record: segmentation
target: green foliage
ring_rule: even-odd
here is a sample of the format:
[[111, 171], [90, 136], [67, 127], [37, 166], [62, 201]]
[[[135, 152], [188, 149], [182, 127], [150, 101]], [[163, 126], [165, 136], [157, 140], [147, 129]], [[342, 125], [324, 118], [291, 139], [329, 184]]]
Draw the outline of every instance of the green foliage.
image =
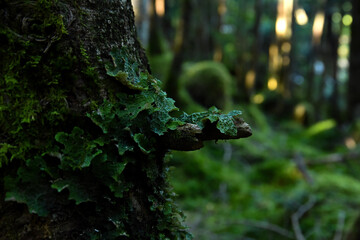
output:
[[[225, 144], [209, 144], [199, 151], [186, 153], [178, 152], [173, 153], [171, 181], [175, 191], [179, 194], [179, 204], [186, 210], [187, 222], [192, 228], [192, 232], [197, 239], [216, 239], [229, 240], [242, 238], [261, 239], [289, 239], [289, 238], [263, 227], [270, 224], [283, 230], [294, 237], [291, 221], [291, 216], [311, 198], [316, 199], [315, 205], [300, 219], [301, 229], [307, 239], [332, 239], [341, 213], [345, 216], [344, 234], [348, 233], [358, 216], [359, 200], [359, 185], [357, 160], [348, 160], [346, 164], [338, 163], [320, 164], [322, 159], [335, 151], [331, 146], [333, 141], [340, 135], [328, 135], [333, 129], [327, 129], [318, 134], [316, 140], [309, 137], [305, 128], [293, 122], [278, 122], [266, 116], [255, 105], [245, 107], [244, 116], [250, 123], [254, 132], [253, 136], [245, 141], [231, 141]], [[314, 183], [307, 182], [295, 159], [300, 154]], [[346, 151], [342, 148], [336, 151]]]
[[[149, 61], [150, 67], [151, 65], [152, 75], [155, 76], [157, 78], [162, 80], [162, 81], [166, 80], [167, 77], [169, 73], [169, 71], [173, 57], [173, 53], [169, 51], [168, 51], [161, 55], [148, 55]], [[163, 82], [163, 84], [166, 84], [166, 82]]]
[[16, 149], [16, 147], [6, 143], [1, 143], [0, 146], [1, 146], [0, 151], [0, 168], [1, 168], [3, 163], [6, 164], [10, 163], [9, 162], [8, 153], [12, 154], [11, 153], [11, 151], [15, 149]]
[[233, 120], [233, 118], [238, 117], [241, 115], [241, 111], [237, 110], [234, 110], [227, 114], [222, 114], [220, 110], [219, 111], [216, 107], [212, 107], [206, 112], [194, 113], [189, 115], [185, 113], [183, 115], [180, 119], [181, 121], [197, 124], [200, 128], [204, 127], [206, 122], [208, 121], [211, 123], [217, 122], [216, 126], [222, 134], [223, 133], [232, 136], [236, 136], [237, 134], [237, 130]]
[[70, 200], [74, 200], [76, 204], [78, 204], [91, 201], [95, 202], [95, 199], [85, 186], [86, 186], [86, 182], [85, 184], [86, 179], [82, 179], [77, 176], [73, 175], [69, 176], [65, 179], [60, 178], [55, 180], [51, 185], [51, 187], [55, 189], [59, 192], [63, 191], [64, 189], [68, 189], [69, 193], [68, 199]]
[[316, 175], [316, 184], [315, 189], [316, 187], [317, 191], [326, 192], [329, 194], [333, 191], [340, 195], [357, 199], [360, 193], [360, 184], [359, 180], [353, 177], [338, 173], [321, 172]]
[[305, 134], [307, 137], [311, 137], [315, 135], [321, 134], [323, 132], [333, 128], [337, 125], [336, 124], [335, 120], [331, 119], [329, 119], [317, 123], [310, 127], [306, 130]]
[[92, 160], [98, 155], [103, 152], [97, 148], [97, 144], [93, 142], [87, 140], [84, 136], [84, 131], [76, 126], [70, 134], [62, 132], [57, 133], [55, 136], [56, 141], [64, 145], [64, 149], [60, 155], [60, 159], [61, 163], [59, 167], [62, 169], [70, 168], [74, 170], [78, 168], [79, 169], [90, 166]]
[[209, 144], [207, 147], [196, 152], [175, 152], [173, 163], [176, 167], [171, 169], [171, 176], [172, 182], [177, 194], [183, 199], [184, 208], [188, 210], [195, 209], [202, 205], [206, 205], [210, 198], [211, 199], [218, 203], [223, 200], [218, 193], [220, 184], [226, 183], [232, 194], [228, 200], [231, 202], [238, 202], [247, 191], [249, 189], [244, 175], [231, 167], [222, 164], [222, 163], [216, 159], [222, 157], [217, 154], [211, 155], [216, 152], [209, 149], [220, 151], [223, 146], [222, 144]]
[[38, 156], [33, 159], [26, 160], [25, 165], [18, 168], [16, 176], [7, 175], [4, 180], [5, 184], [5, 189], [7, 189], [6, 196], [6, 200], [16, 201], [21, 203], [25, 203], [28, 207], [31, 213], [35, 213], [41, 216], [45, 216], [50, 213], [51, 205], [47, 204], [47, 201], [54, 201], [55, 197], [54, 192], [51, 188], [47, 180], [45, 172], [52, 173], [53, 170], [48, 167], [45, 162], [43, 158]]
[[107, 74], [110, 76], [115, 77], [116, 80], [120, 81], [123, 85], [135, 90], [145, 90], [147, 86], [147, 74], [139, 71], [139, 65], [134, 61], [131, 63], [127, 57], [128, 55], [125, 48], [120, 49], [122, 50], [115, 50], [110, 53], [113, 61], [113, 66], [109, 65], [106, 66]]

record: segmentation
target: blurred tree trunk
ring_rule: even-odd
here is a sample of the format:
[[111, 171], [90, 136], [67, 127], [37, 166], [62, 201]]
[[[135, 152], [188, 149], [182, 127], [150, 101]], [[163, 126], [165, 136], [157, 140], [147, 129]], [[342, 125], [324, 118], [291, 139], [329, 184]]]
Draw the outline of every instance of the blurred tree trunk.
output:
[[219, 21], [218, 8], [218, 0], [210, 0], [206, 1], [198, 0], [191, 0], [190, 21], [190, 25], [184, 30], [189, 32], [186, 39], [184, 39], [186, 60], [197, 61], [212, 59], [214, 51], [215, 45], [215, 39], [214, 35], [217, 30], [218, 25]]
[[148, 49], [148, 53], [151, 55], [159, 55], [163, 53], [164, 51], [164, 40], [161, 23], [161, 20], [156, 11], [156, 0], [151, 0], [150, 7], [150, 32]]
[[181, 67], [185, 59], [185, 50], [187, 46], [185, 42], [189, 37], [190, 32], [188, 30], [190, 27], [191, 21], [190, 16], [191, 18], [192, 4], [192, 0], [183, 0], [181, 8], [181, 17], [179, 23], [177, 27], [173, 49], [174, 47], [174, 55], [169, 72], [166, 82], [165, 89], [170, 97], [171, 97], [177, 102], [181, 105], [178, 93], [178, 79], [181, 73], [182, 68]]
[[[217, 13], [217, 19], [218, 19], [216, 28], [214, 29], [214, 33], [215, 31], [221, 34], [222, 28], [224, 25], [225, 15], [227, 11], [227, 9], [226, 0], [218, 0]], [[214, 62], [215, 61], [221, 62], [223, 58], [223, 46], [219, 43], [217, 43], [215, 42], [213, 58]]]
[[331, 78], [333, 89], [331, 95], [329, 96], [330, 100], [330, 107], [328, 103], [327, 106], [330, 117], [334, 118], [338, 123], [341, 123], [342, 119], [340, 112], [339, 99], [339, 86], [337, 77], [338, 71], [338, 63], [337, 65], [338, 56], [339, 38], [339, 34], [333, 31], [333, 22], [330, 14], [326, 14], [327, 20], [326, 19], [327, 25], [327, 34], [326, 38], [328, 41], [327, 47], [328, 53], [327, 64]]
[[260, 79], [259, 76], [258, 70], [259, 66], [259, 59], [261, 43], [261, 39], [260, 26], [262, 15], [262, 0], [256, 0], [254, 5], [255, 11], [255, 20], [254, 25], [252, 31], [254, 36], [254, 40], [252, 48], [252, 53], [251, 68], [249, 68], [255, 72], [254, 86], [252, 87], [256, 88], [256, 85], [259, 85], [258, 80]]
[[[260, 30], [264, 4], [263, 0], [257, 0], [254, 2], [249, 2], [239, 1], [238, 4], [239, 9], [254, 8], [254, 20], [250, 30], [249, 29], [250, 35], [243, 24], [237, 25], [235, 33], [237, 40], [235, 44], [236, 54], [236, 61], [234, 70], [238, 88], [236, 96], [238, 101], [250, 101], [251, 97], [254, 93], [256, 89], [262, 88], [260, 80], [264, 76], [260, 73], [259, 64], [259, 60], [263, 41]], [[240, 12], [243, 22], [246, 18], [246, 14], [244, 10]], [[250, 51], [251, 55], [247, 55]]]
[[313, 46], [312, 45], [312, 50], [307, 58], [308, 60], [308, 66], [309, 64], [306, 80], [306, 101], [310, 103], [311, 104], [313, 104], [315, 100], [314, 93], [315, 80], [314, 82], [315, 74], [314, 69], [315, 57], [317, 56], [318, 48]]
[[212, 59], [215, 47], [214, 33], [219, 22], [217, 11], [218, 1], [216, 0], [205, 1], [197, 0], [183, 0], [181, 10], [181, 18], [176, 33], [174, 44], [174, 57], [170, 69], [165, 88], [169, 96], [173, 98], [181, 105], [181, 103], [177, 95], [178, 87], [178, 78], [181, 73], [181, 69], [183, 62], [188, 60], [197, 61], [208, 59]]
[[360, 26], [360, 4], [358, 0], [352, 0], [352, 12], [353, 22], [351, 28], [351, 33], [350, 56], [350, 67], [349, 71], [348, 94], [348, 102], [347, 111], [348, 119], [351, 121], [359, 117], [360, 115], [360, 83], [359, 79], [360, 73], [360, 30], [359, 32]]
[[[244, 32], [242, 28], [237, 25], [234, 33], [235, 35], [236, 42], [234, 43], [236, 52], [235, 55], [234, 73], [236, 78], [237, 88], [238, 93], [235, 95], [237, 101], [249, 101], [251, 93], [247, 91], [246, 82], [246, 75], [248, 68], [248, 67], [244, 58], [245, 54], [243, 54], [249, 46], [247, 43], [246, 38], [244, 38]], [[243, 9], [245, 3], [243, 1], [239, 1], [237, 6], [239, 9]]]
[[150, 5], [148, 0], [132, 0], [135, 14], [135, 22], [139, 39], [142, 44], [142, 45], [145, 49], [148, 45], [149, 37], [150, 29], [149, 31], [150, 25], [150, 16], [149, 12]]
[[173, 26], [172, 25], [172, 18], [174, 18], [174, 14], [175, 14], [180, 5], [181, 4], [177, 3], [177, 0], [173, 0], [171, 5], [170, 0], [165, 0], [165, 13], [162, 19], [161, 20], [161, 24], [163, 31], [164, 36], [169, 44], [170, 43], [173, 41], [174, 37], [174, 33], [175, 31]]

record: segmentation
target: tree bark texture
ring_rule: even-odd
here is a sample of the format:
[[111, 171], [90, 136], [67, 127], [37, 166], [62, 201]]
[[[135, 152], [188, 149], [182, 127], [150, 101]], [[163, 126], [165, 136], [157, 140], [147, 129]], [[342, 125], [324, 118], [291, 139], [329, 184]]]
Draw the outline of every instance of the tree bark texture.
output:
[[[148, 72], [149, 66], [144, 52], [136, 38], [133, 12], [130, 0], [106, 0], [102, 1], [84, 0], [45, 0], [23, 1], [6, 0], [0, 3], [0, 215], [0, 239], [172, 239], [190, 239], [191, 237], [181, 223], [181, 213], [173, 202], [173, 195], [167, 183], [167, 169], [164, 162], [165, 153], [174, 145], [163, 144], [176, 140], [176, 136], [191, 136], [203, 140], [246, 137], [252, 134], [248, 125], [238, 118], [237, 111], [225, 116], [215, 111], [200, 115], [203, 119], [191, 117], [180, 119], [173, 118], [170, 113], [177, 110], [172, 99], [167, 98], [155, 79]], [[198, 128], [186, 128], [187, 124], [195, 124]], [[193, 150], [184, 146], [181, 150]], [[176, 146], [181, 148], [181, 142]]]
[[[183, 231], [175, 226], [179, 220], [174, 220], [172, 230], [170, 221], [161, 231], [158, 226], [160, 216], [150, 210], [152, 203], [148, 199], [157, 184], [158, 190], [167, 192], [166, 188], [164, 168], [162, 160], [165, 151], [156, 152], [150, 161], [141, 161], [128, 163], [122, 174], [121, 179], [129, 190], [121, 197], [114, 197], [95, 180], [92, 172], [100, 166], [91, 165], [84, 169], [77, 169], [72, 173], [78, 176], [75, 182], [84, 182], [83, 188], [93, 188], [92, 192], [97, 194], [97, 201], [102, 203], [103, 207], [99, 208], [93, 201], [74, 200], [69, 201], [70, 195], [82, 190], [58, 189], [59, 193], [48, 187], [43, 188], [50, 193], [31, 198], [31, 194], [37, 192], [30, 179], [20, 178], [19, 168], [31, 172], [30, 164], [38, 164], [33, 158], [42, 152], [46, 167], [52, 161], [56, 167], [59, 163], [59, 157], [47, 152], [57, 132], [69, 132], [76, 126], [94, 136], [99, 136], [99, 129], [85, 116], [105, 99], [114, 98], [115, 93], [123, 91], [124, 87], [109, 78], [103, 65], [112, 61], [109, 51], [125, 46], [129, 54], [143, 71], [148, 69], [147, 59], [136, 38], [133, 13], [130, 1], [83, 1], [5, 1], [1, 3], [1, 83], [1, 137], [2, 149], [5, 153], [1, 172], [0, 239], [87, 239], [91, 237], [95, 239], [160, 239], [160, 236], [175, 238], [176, 231]], [[62, 170], [54, 175], [40, 171], [36, 174], [45, 175], [40, 182], [45, 181], [46, 185], [71, 178], [71, 173]], [[149, 182], [145, 172], [139, 169], [151, 169], [154, 173], [154, 182]], [[115, 156], [113, 164], [124, 162], [119, 156]], [[135, 158], [145, 158], [142, 154], [130, 153]], [[14, 186], [9, 179], [21, 179]], [[15, 189], [19, 189], [16, 196], [8, 193]], [[52, 203], [46, 198], [53, 195]], [[7, 145], [12, 151], [4, 150]], [[35, 204], [28, 204], [32, 200]]]

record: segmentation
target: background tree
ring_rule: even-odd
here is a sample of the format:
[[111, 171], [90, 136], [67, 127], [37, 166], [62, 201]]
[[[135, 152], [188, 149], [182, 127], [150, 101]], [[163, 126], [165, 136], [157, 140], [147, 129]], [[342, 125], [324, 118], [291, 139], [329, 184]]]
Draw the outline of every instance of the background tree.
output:
[[348, 91], [348, 114], [350, 119], [352, 120], [359, 116], [360, 108], [360, 97], [358, 93], [360, 89], [360, 84], [358, 79], [360, 68], [359, 69], [360, 63], [360, 45], [358, 44], [360, 39], [360, 34], [358, 30], [360, 26], [360, 6], [359, 1], [352, 1], [352, 6], [353, 22], [351, 28], [351, 44], [350, 48], [351, 48], [349, 78]]
[[215, 47], [215, 35], [216, 29], [219, 24], [219, 17], [217, 13], [218, 1], [213, 0], [204, 2], [199, 0], [183, 0], [181, 6], [181, 16], [177, 28], [173, 46], [174, 56], [172, 60], [171, 65], [166, 81], [165, 88], [170, 96], [174, 98], [177, 102], [180, 100], [178, 96], [178, 79], [181, 73], [183, 63], [190, 60], [192, 61], [207, 60], [212, 59]]

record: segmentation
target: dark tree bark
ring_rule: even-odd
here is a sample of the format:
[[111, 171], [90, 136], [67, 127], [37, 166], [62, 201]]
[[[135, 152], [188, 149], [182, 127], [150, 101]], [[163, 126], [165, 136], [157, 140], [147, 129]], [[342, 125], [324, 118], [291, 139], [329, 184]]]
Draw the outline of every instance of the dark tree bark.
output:
[[[0, 239], [190, 239], [189, 235], [181, 224], [179, 212], [173, 202], [173, 195], [167, 183], [167, 169], [164, 163], [164, 157], [168, 149], [191, 150], [200, 148], [202, 141], [213, 139], [225, 139], [251, 136], [251, 129], [234, 113], [226, 117], [226, 124], [222, 123], [220, 129], [214, 119], [221, 120], [217, 111], [201, 115], [206, 120], [206, 114], [211, 114], [212, 123], [199, 126], [187, 119], [174, 119], [169, 113], [176, 110], [174, 104], [158, 86], [158, 81], [149, 74], [147, 59], [136, 38], [133, 12], [130, 0], [79, 1], [65, 0], [12, 1], [0, 1], [0, 220]], [[190, 139], [197, 147], [191, 146], [185, 139]]]

